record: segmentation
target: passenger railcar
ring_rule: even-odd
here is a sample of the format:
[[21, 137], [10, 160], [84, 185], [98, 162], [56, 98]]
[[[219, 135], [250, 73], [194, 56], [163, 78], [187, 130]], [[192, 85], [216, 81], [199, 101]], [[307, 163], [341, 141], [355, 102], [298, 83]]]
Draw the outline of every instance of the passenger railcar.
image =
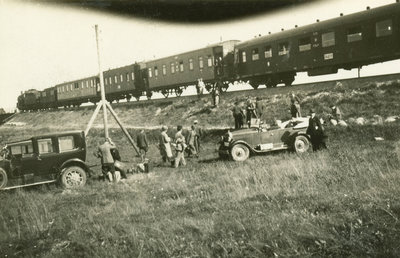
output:
[[243, 42], [236, 45], [235, 50], [235, 65], [237, 77], [242, 80], [249, 80], [253, 87], [257, 88], [259, 84], [265, 84], [270, 88], [280, 83], [291, 85], [297, 72], [308, 72], [308, 76], [336, 73], [340, 68], [348, 69], [357, 68], [366, 65], [400, 58], [400, 35], [399, 31], [400, 19], [400, 3], [393, 4], [365, 11], [315, 23], [310, 25], [293, 29]]
[[[148, 86], [149, 90], [154, 92], [157, 91], [161, 92], [164, 96], [168, 96], [169, 93], [174, 92], [177, 96], [181, 95], [183, 90], [190, 85], [197, 85], [198, 79], [202, 79], [205, 84], [213, 84], [217, 81], [226, 77], [230, 76], [229, 63], [225, 67], [223, 60], [229, 59], [229, 54], [233, 52], [234, 44], [239, 41], [232, 40], [219, 43], [195, 50], [146, 62], [147, 75], [148, 79]], [[214, 65], [219, 62], [221, 64]]]
[[132, 97], [139, 98], [143, 95], [147, 95], [147, 88], [143, 78], [143, 74], [144, 64], [138, 63], [110, 70], [103, 72], [104, 80], [104, 84], [106, 96], [107, 100], [111, 101], [118, 100], [126, 98], [128, 102]]
[[57, 108], [62, 106], [66, 107], [73, 106], [78, 106], [83, 103], [90, 102], [94, 103], [100, 100], [100, 91], [99, 80], [98, 76], [94, 76], [86, 78], [70, 82], [63, 83], [55, 86], [57, 93], [58, 98], [57, 101]]

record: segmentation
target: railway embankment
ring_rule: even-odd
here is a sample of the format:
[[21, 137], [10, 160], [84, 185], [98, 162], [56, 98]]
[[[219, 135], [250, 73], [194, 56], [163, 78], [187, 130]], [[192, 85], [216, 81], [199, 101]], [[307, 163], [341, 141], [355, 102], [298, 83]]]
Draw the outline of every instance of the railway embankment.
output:
[[[265, 104], [266, 110], [262, 119], [271, 124], [276, 119], [284, 120], [290, 118], [288, 93], [292, 91], [300, 97], [301, 102], [302, 115], [306, 116], [310, 108], [315, 108], [321, 117], [326, 117], [330, 112], [330, 105], [335, 104], [339, 106], [347, 123], [370, 124], [376, 124], [396, 121], [400, 115], [398, 97], [400, 90], [400, 74], [395, 75], [314, 83], [277, 88], [230, 92], [222, 93], [218, 107], [213, 107], [210, 95], [204, 95], [200, 98], [193, 96], [147, 101], [113, 104], [113, 108], [124, 125], [129, 128], [143, 128], [154, 129], [164, 124], [171, 126], [181, 124], [186, 127], [191, 125], [194, 120], [199, 120], [201, 125], [206, 128], [225, 128], [234, 126], [231, 110], [235, 102], [241, 102], [245, 105], [247, 98], [260, 97]], [[95, 106], [79, 107], [81, 108], [50, 110], [35, 112], [26, 112], [17, 114], [2, 126], [27, 129], [32, 128], [36, 129], [45, 128], [52, 130], [58, 130], [85, 129], [94, 111]], [[93, 127], [101, 128], [103, 123], [101, 111], [95, 120]], [[117, 128], [118, 125], [109, 113], [109, 123], [111, 128]]]

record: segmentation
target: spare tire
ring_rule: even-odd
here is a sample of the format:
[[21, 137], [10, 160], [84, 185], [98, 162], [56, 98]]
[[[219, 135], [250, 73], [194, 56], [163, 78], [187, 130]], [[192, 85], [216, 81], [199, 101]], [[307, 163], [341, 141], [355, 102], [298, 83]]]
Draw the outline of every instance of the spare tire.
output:
[[8, 178], [6, 171], [4, 169], [0, 168], [0, 189], [2, 189], [6, 187], [7, 186]]

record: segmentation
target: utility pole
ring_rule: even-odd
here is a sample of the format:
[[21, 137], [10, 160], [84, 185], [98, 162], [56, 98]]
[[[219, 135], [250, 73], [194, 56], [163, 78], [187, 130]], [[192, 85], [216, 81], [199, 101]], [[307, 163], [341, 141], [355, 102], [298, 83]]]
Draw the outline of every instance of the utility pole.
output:
[[101, 64], [100, 48], [99, 43], [98, 29], [98, 25], [96, 23], [95, 27], [96, 37], [96, 42], [98, 59], [99, 77], [100, 81], [101, 99], [102, 106], [103, 112], [104, 132], [106, 140], [108, 138], [109, 138], [108, 128], [107, 111], [105, 95], [104, 81], [103, 76], [103, 72]]
[[124, 127], [112, 107], [107, 101], [105, 97], [105, 93], [103, 73], [101, 65], [101, 59], [99, 43], [98, 26], [99, 25], [95, 25], [96, 37], [97, 50], [98, 58], [99, 76], [100, 80], [101, 100], [98, 104], [89, 122], [85, 131], [85, 135], [86, 137], [97, 115], [101, 108], [103, 109], [104, 134], [106, 139], [109, 138], [108, 128], [107, 113], [107, 107], [110, 112], [128, 139], [135, 151], [139, 156], [139, 152], [132, 138], [129, 133]]

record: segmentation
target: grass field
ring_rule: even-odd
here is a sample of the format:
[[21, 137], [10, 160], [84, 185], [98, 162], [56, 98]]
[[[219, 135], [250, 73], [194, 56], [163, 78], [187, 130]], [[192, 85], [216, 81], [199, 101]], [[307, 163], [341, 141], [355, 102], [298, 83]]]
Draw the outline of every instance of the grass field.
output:
[[[329, 140], [329, 150], [299, 156], [293, 153], [283, 152], [253, 157], [242, 163], [216, 160], [215, 143], [216, 136], [209, 137], [204, 146], [202, 158], [189, 160], [187, 167], [176, 169], [158, 165], [160, 161], [155, 150], [152, 159], [155, 165], [151, 173], [131, 175], [125, 183], [109, 184], [92, 178], [84, 189], [65, 191], [54, 186], [0, 192], [0, 257], [98, 257], [214, 257], [349, 256], [364, 257], [369, 256], [400, 257], [398, 243], [400, 236], [400, 134], [399, 123], [381, 126], [355, 126], [347, 128], [328, 128]], [[122, 149], [122, 154], [132, 162], [135, 158], [130, 147], [121, 145], [123, 140], [112, 134]], [[375, 141], [374, 136], [383, 136], [385, 141]], [[89, 149], [93, 149], [95, 142], [93, 138], [89, 143]], [[95, 130], [92, 134], [94, 139], [102, 132]], [[89, 156], [90, 163], [95, 159]]]

